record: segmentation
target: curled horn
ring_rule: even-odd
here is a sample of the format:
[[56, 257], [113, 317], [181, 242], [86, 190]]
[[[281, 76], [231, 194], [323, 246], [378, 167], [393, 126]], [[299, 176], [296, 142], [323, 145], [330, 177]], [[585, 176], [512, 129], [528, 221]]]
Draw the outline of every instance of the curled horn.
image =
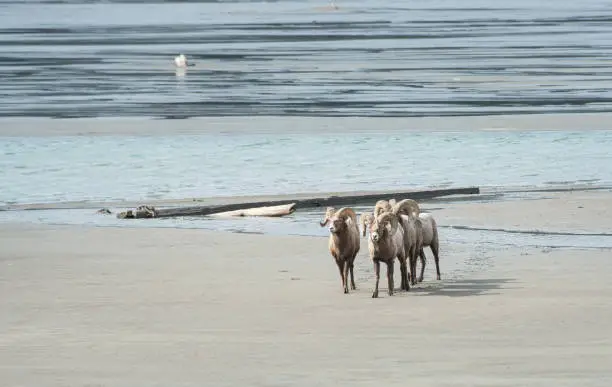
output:
[[397, 215], [403, 214], [414, 217], [418, 217], [420, 213], [420, 208], [416, 201], [409, 199], [405, 199], [393, 205], [393, 212]]
[[377, 217], [382, 213], [384, 212], [388, 212], [392, 210], [392, 206], [388, 201], [384, 200], [380, 200], [376, 202], [374, 212], [374, 216]]
[[353, 224], [357, 225], [357, 216], [353, 209], [347, 207], [343, 207], [336, 212], [335, 215], [336, 216], [345, 220], [348, 218], [352, 219]]
[[387, 224], [385, 223], [390, 223], [391, 227], [391, 235], [395, 234], [396, 230], [398, 226], [398, 221], [397, 217], [394, 213], [390, 212], [385, 212], [381, 214], [380, 214], [377, 220], [379, 224], [379, 226], [383, 226], [383, 227]]
[[327, 207], [324, 219], [320, 222], [320, 226], [323, 227], [324, 227], [328, 224], [330, 220], [335, 214], [335, 209], [332, 207]]

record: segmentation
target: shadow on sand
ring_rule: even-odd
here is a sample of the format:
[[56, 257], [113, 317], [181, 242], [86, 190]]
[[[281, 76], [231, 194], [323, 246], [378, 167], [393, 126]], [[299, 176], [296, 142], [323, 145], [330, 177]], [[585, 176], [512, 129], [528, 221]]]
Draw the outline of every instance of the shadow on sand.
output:
[[486, 294], [500, 294], [494, 290], [505, 288], [504, 284], [515, 282], [515, 279], [462, 279], [460, 280], [452, 280], [448, 282], [426, 282], [419, 284], [415, 287], [411, 287], [409, 293], [436, 296], [463, 297], [470, 296], [474, 296]]

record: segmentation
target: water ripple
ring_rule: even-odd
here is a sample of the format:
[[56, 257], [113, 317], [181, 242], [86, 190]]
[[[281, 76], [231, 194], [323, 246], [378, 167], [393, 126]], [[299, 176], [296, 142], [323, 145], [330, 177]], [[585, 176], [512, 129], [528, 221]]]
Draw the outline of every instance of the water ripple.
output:
[[[0, 202], [32, 203], [120, 198], [125, 200], [172, 199], [219, 196], [281, 194], [305, 192], [336, 192], [360, 190], [392, 190], [439, 186], [537, 186], [585, 184], [612, 185], [612, 164], [611, 159], [612, 131], [532, 132], [528, 137], [521, 132], [485, 131], [463, 131], [459, 137], [456, 133], [433, 132], [402, 136], [338, 133], [332, 131], [313, 136], [295, 136], [289, 143], [283, 133], [272, 134], [155, 136], [145, 137], [121, 136], [87, 137], [81, 136], [49, 138], [43, 137], [0, 137], [0, 168], [3, 183], [0, 189]], [[565, 141], [553, 141], [565, 137]]]
[[[612, 53], [612, 7], [604, 0], [515, 1], [511, 6], [492, 6], [485, 0], [445, 0], [432, 3], [399, 3], [388, 1], [340, 1], [338, 10], [329, 9], [326, 1], [161, 1], [13, 0], [0, 3], [0, 116], [82, 117], [140, 116], [176, 119], [200, 116], [296, 115], [307, 116], [443, 116], [541, 113], [548, 112], [612, 112], [612, 72], [608, 63]], [[196, 66], [177, 73], [172, 65], [172, 57], [183, 51]]]

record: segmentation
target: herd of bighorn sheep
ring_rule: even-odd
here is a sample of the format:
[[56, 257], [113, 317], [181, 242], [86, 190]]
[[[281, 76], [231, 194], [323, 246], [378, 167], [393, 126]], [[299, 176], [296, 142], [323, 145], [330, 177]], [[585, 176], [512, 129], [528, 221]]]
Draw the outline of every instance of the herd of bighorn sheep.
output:
[[[349, 293], [349, 272], [352, 291], [356, 289], [353, 274], [354, 261], [360, 249], [360, 237], [368, 235], [368, 251], [374, 265], [376, 280], [375, 287], [372, 297], [377, 299], [380, 276], [380, 263], [385, 263], [387, 267], [388, 289], [389, 295], [393, 295], [394, 283], [394, 264], [396, 257], [400, 263], [401, 281], [400, 289], [408, 291], [411, 285], [423, 281], [426, 259], [424, 248], [429, 246], [435, 258], [437, 280], [441, 280], [439, 265], [439, 242], [436, 221], [430, 213], [421, 213], [419, 205], [413, 199], [405, 199], [398, 202], [392, 199], [388, 201], [380, 199], [375, 205], [373, 212], [360, 214], [362, 233], [360, 233], [356, 212], [352, 209], [345, 206], [337, 211], [333, 207], [328, 207], [324, 218], [320, 223], [321, 228], [329, 225], [329, 249], [336, 262], [341, 276], [344, 293]], [[421, 259], [421, 269], [418, 280], [416, 274], [417, 258]]]

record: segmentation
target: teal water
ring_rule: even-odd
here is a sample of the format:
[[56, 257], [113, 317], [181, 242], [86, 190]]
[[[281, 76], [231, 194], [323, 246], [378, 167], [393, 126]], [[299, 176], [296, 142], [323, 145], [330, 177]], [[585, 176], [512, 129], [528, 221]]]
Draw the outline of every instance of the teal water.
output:
[[407, 132], [403, 134], [386, 135], [382, 129], [373, 129], [371, 134], [329, 133], [286, 135], [282, 134], [188, 135], [175, 136], [23, 137], [0, 137], [0, 205], [26, 203], [55, 203], [67, 201], [86, 201], [176, 199], [198, 197], [329, 192], [338, 191], [402, 189], [459, 186], [502, 187], [589, 184], [594, 185], [612, 185], [612, 131], [523, 132], [517, 131]]

